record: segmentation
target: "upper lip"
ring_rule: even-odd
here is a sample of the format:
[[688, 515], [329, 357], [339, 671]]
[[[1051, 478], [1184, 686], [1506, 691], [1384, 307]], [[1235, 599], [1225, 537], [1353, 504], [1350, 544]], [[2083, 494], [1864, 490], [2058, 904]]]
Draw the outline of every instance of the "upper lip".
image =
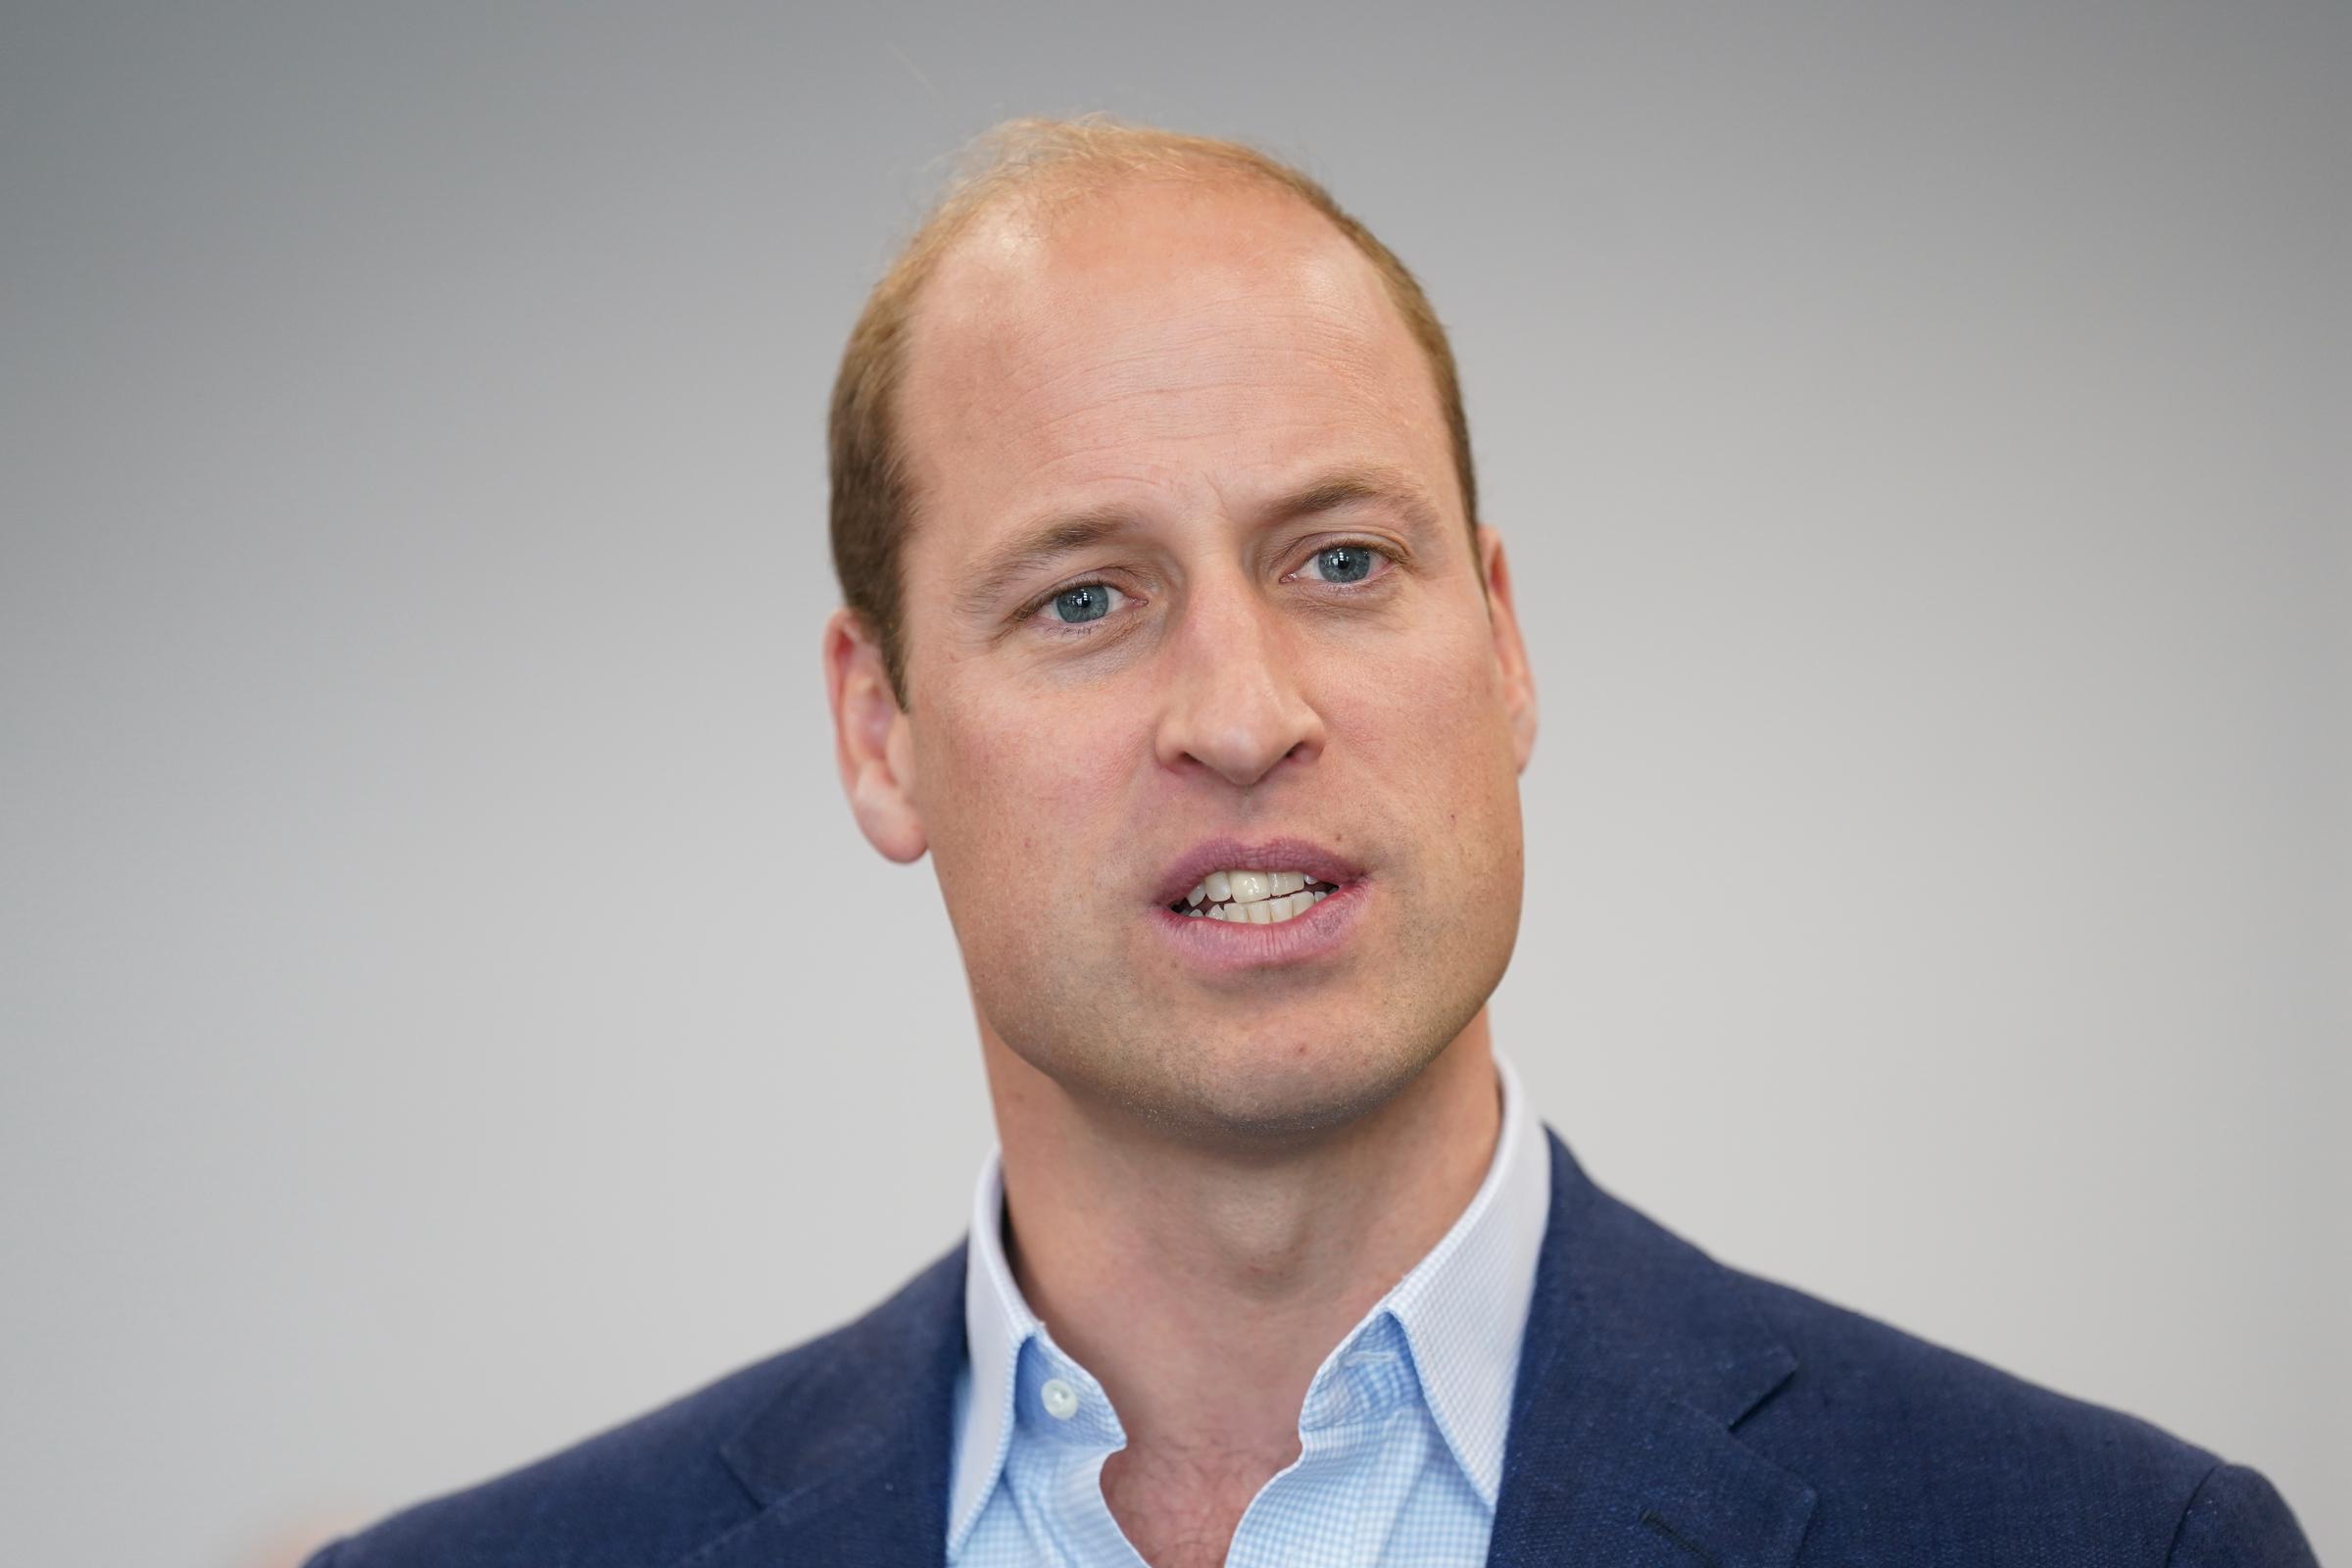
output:
[[1206, 840], [1189, 849], [1167, 867], [1154, 902], [1164, 906], [1183, 898], [1211, 871], [1244, 869], [1300, 871], [1313, 880], [1337, 885], [1361, 878], [1362, 869], [1337, 852], [1311, 840], [1295, 837], [1249, 840], [1226, 838]]

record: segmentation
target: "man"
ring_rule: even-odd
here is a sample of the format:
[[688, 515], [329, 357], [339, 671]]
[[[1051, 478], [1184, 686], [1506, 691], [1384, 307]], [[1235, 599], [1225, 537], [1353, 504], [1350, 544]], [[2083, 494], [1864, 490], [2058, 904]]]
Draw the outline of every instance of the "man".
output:
[[1410, 274], [1302, 175], [1235, 146], [1115, 125], [1021, 123], [999, 133], [993, 164], [957, 187], [876, 290], [848, 346], [832, 411], [833, 542], [847, 601], [823, 642], [840, 766], [858, 826], [893, 860], [931, 855], [964, 957], [1003, 1152], [982, 1172], [970, 1240], [860, 1321], [523, 1471], [401, 1515], [318, 1554], [318, 1568], [401, 1565], [1154, 1564], [2309, 1563], [2290, 1512], [2264, 1480], [2130, 1418], [2071, 1401], [1798, 1294], [1725, 1269], [1595, 1188], [1540, 1123], [1492, 1049], [1485, 1005], [1513, 950], [1523, 875], [1517, 782], [1536, 737], [1536, 704], [1502, 542], [1478, 520], [1466, 425], [1446, 338]]

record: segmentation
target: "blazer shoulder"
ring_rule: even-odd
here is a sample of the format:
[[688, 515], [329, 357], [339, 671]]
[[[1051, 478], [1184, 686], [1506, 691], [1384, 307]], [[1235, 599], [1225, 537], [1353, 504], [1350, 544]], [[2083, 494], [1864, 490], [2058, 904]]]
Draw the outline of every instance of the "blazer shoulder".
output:
[[2167, 1568], [2211, 1568], [2251, 1563], [2285, 1568], [2318, 1568], [2314, 1552], [2286, 1502], [2261, 1474], [2241, 1466], [2220, 1464], [2205, 1477], [2184, 1512]]
[[[1738, 1430], [1751, 1446], [1812, 1482], [1821, 1499], [1806, 1559], [1944, 1562], [1948, 1544], [1965, 1539], [1978, 1550], [1998, 1544], [1998, 1559], [2172, 1563], [2176, 1542], [2195, 1525], [2200, 1498], [2217, 1522], [2277, 1496], [2259, 1477], [2141, 1418], [2062, 1394], [1850, 1309], [1757, 1276], [1727, 1270], [1796, 1358], [1796, 1372]], [[2233, 1482], [2217, 1497], [2213, 1477], [2251, 1477], [2251, 1486]], [[2243, 1561], [2292, 1563], [2303, 1558], [2266, 1555]]]
[[466, 1488], [415, 1504], [318, 1550], [307, 1568], [644, 1568], [675, 1561], [758, 1512], [766, 1500], [740, 1475], [728, 1452], [731, 1444], [781, 1399], [813, 1377], [867, 1358], [894, 1317], [953, 1262], [960, 1270], [960, 1248], [861, 1318], [739, 1369], [673, 1400], [530, 1463]]

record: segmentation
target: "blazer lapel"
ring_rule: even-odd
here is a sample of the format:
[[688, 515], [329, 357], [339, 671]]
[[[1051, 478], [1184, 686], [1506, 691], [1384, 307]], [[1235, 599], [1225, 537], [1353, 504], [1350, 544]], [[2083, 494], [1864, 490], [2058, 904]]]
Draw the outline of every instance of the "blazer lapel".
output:
[[808, 1348], [807, 1368], [780, 1391], [753, 1421], [721, 1446], [720, 1455], [762, 1508], [752, 1518], [688, 1554], [670, 1568], [782, 1568], [813, 1563], [836, 1568], [938, 1568], [944, 1561], [954, 1389], [965, 1352], [962, 1314], [964, 1248], [960, 1245], [866, 1317]]
[[1525, 1337], [1489, 1562], [1495, 1568], [1573, 1562], [1728, 1568], [1777, 1568], [1793, 1560], [1816, 1501], [1810, 1487], [1748, 1448], [1732, 1429], [1795, 1371], [1795, 1357], [1748, 1304], [1733, 1276], [1696, 1250], [1593, 1186], [1554, 1134], [1551, 1210]]

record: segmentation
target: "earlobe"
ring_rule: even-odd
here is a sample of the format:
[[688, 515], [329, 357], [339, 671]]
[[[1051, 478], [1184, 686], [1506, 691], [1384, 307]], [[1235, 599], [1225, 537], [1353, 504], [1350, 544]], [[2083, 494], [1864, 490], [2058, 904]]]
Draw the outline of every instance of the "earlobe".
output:
[[837, 760], [846, 796], [861, 831], [884, 857], [903, 863], [918, 858], [927, 849], [927, 838], [914, 798], [914, 761], [907, 715], [897, 704], [879, 646], [854, 611], [837, 609], [824, 630], [822, 661], [835, 731]]
[[1523, 773], [1531, 758], [1538, 728], [1538, 707], [1532, 672], [1516, 613], [1514, 591], [1507, 561], [1498, 533], [1483, 524], [1478, 530], [1481, 569], [1485, 584], [1496, 659], [1504, 684], [1504, 698], [1517, 768]]

